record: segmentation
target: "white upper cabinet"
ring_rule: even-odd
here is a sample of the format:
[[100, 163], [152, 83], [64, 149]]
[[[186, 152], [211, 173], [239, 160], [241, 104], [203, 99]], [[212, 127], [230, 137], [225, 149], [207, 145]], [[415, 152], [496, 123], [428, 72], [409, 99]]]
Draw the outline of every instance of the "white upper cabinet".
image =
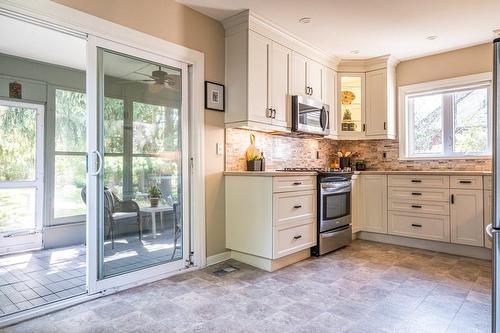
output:
[[226, 88], [225, 93], [225, 127], [250, 128], [285, 133], [291, 131], [291, 95], [309, 96], [330, 106], [330, 132], [336, 134], [336, 109], [335, 77], [338, 59], [330, 56], [282, 31], [277, 31], [273, 25], [247, 11], [224, 20], [225, 36], [225, 84]]
[[393, 57], [387, 56], [378, 58], [365, 60], [353, 60], [342, 62], [339, 66], [337, 95], [339, 112], [338, 113], [337, 137], [341, 139], [396, 139], [396, 110], [395, 106], [396, 100], [395, 67], [398, 63]]
[[[276, 130], [285, 131], [290, 128], [289, 106], [289, 89], [291, 62], [291, 50], [277, 43], [266, 37], [252, 31], [238, 33], [226, 38], [226, 58], [231, 67], [226, 68], [226, 84], [230, 85], [231, 89], [227, 88], [227, 106], [225, 123], [227, 127], [239, 127], [248, 126], [270, 130]], [[240, 39], [244, 40], [243, 44]]]
[[322, 89], [323, 83], [323, 77], [326, 67], [315, 61], [307, 58], [300, 54], [293, 51], [293, 59], [292, 74], [293, 78], [292, 83], [292, 90], [294, 95], [301, 95], [308, 96], [317, 100], [325, 102]]
[[266, 124], [272, 124], [272, 116], [271, 105], [269, 102], [269, 92], [270, 88], [269, 81], [269, 61], [272, 45], [272, 41], [256, 33], [249, 33], [248, 54], [248, 118], [249, 120]]
[[269, 104], [273, 107], [272, 124], [278, 126], [287, 128], [290, 121], [288, 103], [289, 105], [289, 87], [291, 63], [291, 50], [279, 44], [273, 42], [272, 44], [269, 69], [270, 77], [270, 85], [269, 90], [271, 103]]
[[310, 91], [309, 95], [314, 99], [323, 101], [322, 90], [322, 78], [323, 66], [315, 61], [308, 59], [306, 69], [308, 81], [308, 86], [310, 87]]
[[336, 98], [336, 85], [337, 75], [335, 71], [324, 66], [322, 76], [322, 90], [323, 102], [329, 106], [329, 119], [330, 133], [329, 137], [335, 137], [337, 134], [337, 127]]

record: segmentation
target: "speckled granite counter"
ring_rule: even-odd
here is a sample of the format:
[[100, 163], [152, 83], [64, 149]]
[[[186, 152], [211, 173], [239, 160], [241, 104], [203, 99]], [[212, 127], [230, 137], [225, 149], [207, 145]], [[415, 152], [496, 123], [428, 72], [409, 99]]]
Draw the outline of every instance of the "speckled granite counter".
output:
[[261, 176], [259, 177], [266, 176], [270, 177], [279, 176], [314, 176], [318, 174], [315, 172], [294, 172], [272, 171], [227, 171], [223, 173], [226, 176]]

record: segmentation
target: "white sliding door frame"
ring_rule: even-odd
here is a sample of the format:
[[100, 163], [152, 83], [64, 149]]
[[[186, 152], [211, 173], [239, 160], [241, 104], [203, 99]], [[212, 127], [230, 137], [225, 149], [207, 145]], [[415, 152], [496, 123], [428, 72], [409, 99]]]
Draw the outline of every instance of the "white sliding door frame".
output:
[[[88, 286], [90, 293], [105, 292], [109, 289], [118, 290], [124, 286], [141, 283], [145, 276], [154, 277], [185, 269], [189, 260], [190, 247], [189, 242], [190, 201], [189, 194], [189, 137], [188, 102], [188, 68], [187, 64], [139, 49], [90, 35], [87, 44], [87, 122], [88, 126], [87, 137], [88, 159], [87, 188], [87, 206], [88, 246]], [[104, 70], [98, 60], [98, 49], [112, 52], [180, 69], [182, 86], [181, 91], [181, 119], [180, 123], [182, 136], [182, 205], [182, 233], [183, 237], [182, 244], [183, 255], [182, 259], [130, 272], [125, 272], [115, 276], [99, 279], [98, 273], [99, 263], [104, 264], [103, 253], [99, 250], [102, 246], [102, 234], [98, 233], [104, 221], [103, 179], [103, 172], [102, 163], [104, 159], [103, 145], [104, 127], [103, 122], [104, 116], [102, 112], [103, 108], [101, 104], [104, 98], [104, 86], [98, 71]], [[90, 200], [90, 198], [98, 198], [98, 200]], [[101, 158], [95, 158], [100, 154]]]

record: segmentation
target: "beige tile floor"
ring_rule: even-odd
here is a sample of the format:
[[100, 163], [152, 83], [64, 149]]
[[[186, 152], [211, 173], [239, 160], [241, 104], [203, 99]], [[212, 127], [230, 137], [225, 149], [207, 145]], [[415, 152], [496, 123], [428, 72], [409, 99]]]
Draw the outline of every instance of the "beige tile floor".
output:
[[213, 276], [212, 272], [221, 266], [213, 266], [200, 271], [180, 275], [89, 302], [8, 328], [3, 332], [229, 332], [423, 332], [490, 332], [491, 262], [365, 241], [355, 241], [348, 247], [320, 258], [311, 258], [273, 273], [268, 273], [234, 261], [225, 262], [241, 269], [222, 277]]

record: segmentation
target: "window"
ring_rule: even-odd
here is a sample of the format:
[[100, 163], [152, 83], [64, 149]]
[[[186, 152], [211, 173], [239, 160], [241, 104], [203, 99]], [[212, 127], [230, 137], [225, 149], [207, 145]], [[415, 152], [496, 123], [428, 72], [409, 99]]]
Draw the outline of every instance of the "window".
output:
[[[86, 208], [81, 196], [81, 190], [86, 184], [86, 167], [85, 163], [86, 141], [86, 98], [85, 93], [67, 90], [57, 89], [55, 93], [55, 144], [54, 197], [54, 219], [81, 215], [85, 214]], [[105, 149], [113, 155], [112, 160], [108, 160], [107, 173], [112, 179], [115, 174], [121, 175], [123, 150], [123, 127], [124, 105], [123, 100], [106, 97], [104, 106], [105, 116], [105, 125], [107, 129], [105, 140]], [[114, 181], [111, 179], [104, 179], [108, 183]]]
[[400, 87], [400, 156], [404, 159], [462, 158], [491, 156], [491, 73], [463, 77], [408, 86]]

